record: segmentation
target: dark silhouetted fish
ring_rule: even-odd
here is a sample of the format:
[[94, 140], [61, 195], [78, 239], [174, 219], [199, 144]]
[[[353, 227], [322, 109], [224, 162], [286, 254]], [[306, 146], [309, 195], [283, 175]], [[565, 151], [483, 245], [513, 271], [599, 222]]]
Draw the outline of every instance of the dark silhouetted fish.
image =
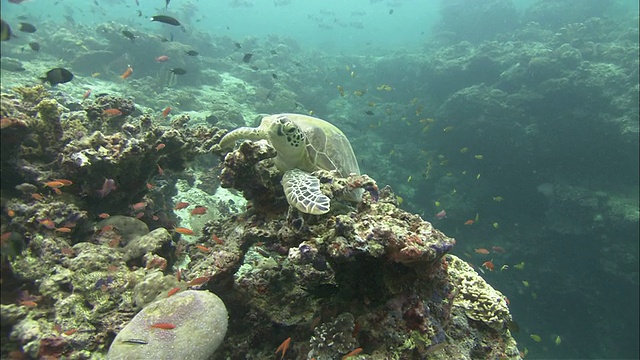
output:
[[22, 22], [21, 21], [19, 28], [20, 31], [29, 33], [33, 33], [37, 31], [36, 27], [33, 25], [28, 23]]
[[122, 33], [123, 35], [132, 41], [134, 41], [135, 37], [133, 33], [127, 30], [123, 30]]
[[170, 0], [165, 0], [166, 4], [165, 6], [165, 10], [167, 10], [170, 2]]
[[235, 42], [234, 44], [237, 49], [243, 48], [242, 47], [242, 46], [239, 42]]
[[150, 20], [160, 22], [167, 24], [175, 26], [179, 26], [181, 25], [179, 21], [174, 18], [168, 16], [162, 15], [155, 15], [157, 16], [152, 16]]
[[247, 63], [252, 59], [253, 55], [252, 53], [246, 53], [243, 58], [243, 62]]
[[73, 78], [73, 74], [69, 71], [63, 68], [54, 68], [46, 73], [46, 77], [40, 78], [44, 82], [49, 82], [53, 86], [62, 83], [70, 82]]
[[31, 42], [28, 44], [30, 48], [34, 51], [39, 52], [40, 48], [40, 44], [37, 42]]
[[186, 51], [185, 53], [190, 56], [196, 56], [200, 54], [197, 51], [193, 50], [188, 50], [190, 51]]
[[4, 20], [0, 19], [1, 24], [0, 33], [0, 40], [3, 41], [9, 40], [12, 35], [11, 29], [8, 23], [7, 24]]
[[186, 70], [185, 70], [181, 68], [173, 68], [169, 70], [174, 74], [178, 75], [182, 75], [186, 74]]

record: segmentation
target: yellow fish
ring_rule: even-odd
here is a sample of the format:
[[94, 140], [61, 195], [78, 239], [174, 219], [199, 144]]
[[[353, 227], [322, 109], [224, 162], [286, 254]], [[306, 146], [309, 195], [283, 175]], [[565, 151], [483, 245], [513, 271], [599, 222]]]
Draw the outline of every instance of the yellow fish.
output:
[[443, 128], [444, 133], [445, 132], [449, 132], [453, 130], [454, 128], [454, 126], [450, 126]]
[[479, 213], [476, 213], [474, 221], [476, 223], [480, 222], [479, 221]]
[[481, 176], [481, 175], [479, 172], [476, 177], [477, 180], [479, 180]]
[[522, 283], [525, 287], [529, 287], [530, 285], [530, 283], [528, 281], [524, 280], [523, 279]]
[[469, 147], [464, 147], [460, 149], [460, 153], [463, 153], [461, 154], [467, 153], [469, 149], [467, 148]]
[[524, 261], [520, 263], [515, 265], [514, 266], [515, 269], [522, 270], [525, 268], [525, 263]]
[[412, 177], [410, 174], [407, 179], [407, 183], [411, 182], [412, 178]]
[[99, 72], [95, 72], [90, 75], [93, 77], [97, 77], [101, 75], [101, 73]]
[[440, 207], [441, 205], [442, 204], [438, 201], [435, 201], [434, 204], [436, 207]]
[[494, 198], [493, 196], [493, 201], [499, 202], [503, 201], [503, 197], [499, 196], [495, 196]]
[[530, 336], [532, 340], [534, 340], [536, 342], [541, 342], [542, 340], [541, 336], [540, 336], [536, 334], [531, 334]]
[[392, 87], [386, 84], [383, 84], [377, 87], [378, 92], [379, 91], [392, 91], [393, 89]]
[[451, 177], [455, 175], [451, 172], [450, 172], [446, 173], [447, 178], [448, 177]]
[[375, 107], [377, 104], [375, 102], [371, 101], [366, 104], [370, 107]]
[[309, 115], [313, 115], [314, 113], [313, 109], [312, 111], [311, 109], [308, 113]]
[[430, 130], [430, 126], [428, 125], [426, 126], [422, 129], [423, 134], [424, 133], [426, 133]]
[[448, 165], [449, 161], [450, 160], [446, 159], [440, 162], [441, 167], [442, 166], [444, 166]]
[[354, 95], [356, 95], [358, 97], [364, 96], [363, 95], [367, 92], [363, 90], [356, 90], [355, 92], [354, 90]]
[[396, 196], [398, 204], [399, 205], [401, 205], [403, 202], [403, 198], [399, 196]]
[[355, 74], [354, 70], [353, 72], [352, 70], [350, 74], [351, 78], [354, 78], [356, 74]]
[[495, 229], [499, 229], [499, 224], [496, 222], [495, 222], [492, 224]]
[[418, 106], [415, 112], [416, 116], [419, 116], [421, 113], [423, 109], [423, 106], [421, 105], [419, 106]]
[[345, 96], [344, 88], [340, 85], [338, 85], [337, 88], [342, 98], [343, 97]]
[[555, 340], [555, 345], [557, 346], [561, 344], [561, 339], [559, 335], [558, 335]]
[[475, 155], [474, 158], [476, 159], [481, 160], [483, 159], [483, 155], [477, 154], [479, 155]]
[[509, 268], [510, 267], [506, 264], [504, 264], [500, 269], [500, 271], [503, 271]]

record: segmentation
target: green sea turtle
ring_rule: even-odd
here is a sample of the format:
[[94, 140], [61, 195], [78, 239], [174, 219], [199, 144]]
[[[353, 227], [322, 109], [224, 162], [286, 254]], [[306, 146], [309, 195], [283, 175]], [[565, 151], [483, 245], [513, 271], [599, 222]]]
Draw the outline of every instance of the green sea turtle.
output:
[[[346, 177], [351, 174], [360, 174], [358, 163], [351, 146], [347, 138], [342, 131], [330, 123], [321, 119], [299, 114], [277, 114], [264, 117], [258, 128], [243, 127], [233, 130], [222, 138], [219, 144], [222, 149], [229, 148], [239, 139], [260, 140], [265, 139], [276, 150], [277, 155], [274, 160], [278, 169], [284, 173], [281, 181], [288, 203], [302, 212], [312, 214], [323, 214], [328, 212], [330, 207], [330, 199], [320, 191], [320, 180], [310, 173], [321, 169], [337, 171], [340, 177]], [[348, 196], [350, 200], [361, 201], [363, 189], [355, 189]]]

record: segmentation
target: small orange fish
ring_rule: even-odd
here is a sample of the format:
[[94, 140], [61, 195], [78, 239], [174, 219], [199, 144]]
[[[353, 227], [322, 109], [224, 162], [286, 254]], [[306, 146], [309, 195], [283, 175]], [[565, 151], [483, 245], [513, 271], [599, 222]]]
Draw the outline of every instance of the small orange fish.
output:
[[83, 98], [83, 99], [87, 99], [91, 94], [92, 90], [90, 89], [89, 89], [84, 93]]
[[138, 219], [140, 219], [145, 216], [144, 212], [140, 212], [135, 215], [135, 217]]
[[492, 246], [492, 250], [496, 251], [494, 252], [502, 253], [506, 253], [506, 250], [503, 248], [499, 246]]
[[31, 197], [36, 200], [41, 200], [43, 199], [43, 195], [42, 195], [38, 193], [34, 193], [30, 195], [32, 196]]
[[281, 356], [281, 360], [283, 359], [289, 346], [291, 341], [291, 337], [289, 337], [281, 343], [279, 347], [276, 349], [275, 353], [277, 356], [278, 352], [282, 352]]
[[104, 219], [108, 218], [111, 216], [107, 213], [100, 213], [98, 216], [99, 218]]
[[72, 230], [71, 228], [65, 227], [61, 227], [59, 228], [55, 228], [55, 231], [60, 232], [66, 233], [70, 233]]
[[101, 234], [107, 232], [108, 232], [114, 229], [116, 227], [113, 225], [106, 225], [101, 228]]
[[11, 232], [5, 232], [7, 233], [3, 233], [0, 237], [0, 242], [3, 244], [8, 241], [11, 237], [13, 233]]
[[183, 209], [189, 206], [190, 204], [187, 202], [178, 202], [174, 208], [174, 210], [178, 210]]
[[164, 176], [164, 170], [159, 166], [161, 165], [157, 164], [158, 172], [158, 174], [162, 176], [163, 174]]
[[162, 143], [158, 144], [156, 147], [156, 151], [159, 151], [165, 148], [166, 145]]
[[481, 254], [485, 255], [490, 253], [489, 250], [488, 250], [484, 248], [477, 248], [479, 249], [475, 249], [475, 253], [477, 254]]
[[79, 330], [76, 328], [74, 329], [70, 329], [64, 332], [63, 334], [69, 336], [77, 332]]
[[11, 209], [8, 209], [7, 211], [7, 215], [10, 217], [14, 217], [15, 215], [15, 211]]
[[40, 220], [39, 223], [49, 229], [55, 229], [56, 227], [55, 223], [49, 219], [43, 219], [45, 220]]
[[62, 191], [58, 188], [52, 188], [52, 189], [56, 195], [61, 195], [62, 193]]
[[19, 304], [20, 306], [31, 307], [37, 307], [37, 303], [35, 301], [27, 300], [22, 300], [24, 301], [20, 301]]
[[163, 118], [167, 116], [170, 112], [171, 111], [171, 107], [169, 106], [167, 107], [163, 110], [162, 115]]
[[131, 66], [129, 64], [128, 67], [125, 72], [121, 75], [119, 76], [123, 79], [127, 79], [133, 72], [133, 70]]
[[173, 288], [167, 293], [167, 297], [169, 297], [175, 294], [181, 290], [181, 288], [179, 287], [175, 287]]
[[160, 219], [159, 218], [157, 215], [153, 215], [152, 218], [152, 220], [156, 221]]
[[211, 278], [210, 276], [201, 276], [203, 277], [199, 277], [192, 280], [188, 283], [188, 286], [195, 286], [202, 285], [208, 282]]
[[190, 229], [181, 227], [177, 227], [179, 228], [175, 228], [174, 231], [176, 231], [178, 233], [185, 235], [194, 235], [194, 231]]
[[152, 328], [156, 328], [166, 330], [170, 330], [175, 328], [177, 327], [173, 324], [169, 323], [157, 323], [150, 326]]
[[465, 225], [473, 225], [475, 221], [472, 219], [467, 220], [464, 224]]
[[191, 215], [199, 215], [206, 214], [207, 210], [207, 208], [203, 206], [197, 206], [191, 211]]
[[207, 253], [211, 252], [211, 249], [205, 246], [201, 245], [195, 245], [199, 250], [205, 253]]
[[148, 190], [150, 190], [154, 188], [155, 187], [154, 185], [150, 183], [146, 183], [146, 186]]
[[342, 357], [342, 360], [344, 360], [348, 358], [359, 354], [364, 349], [360, 348], [356, 348]]
[[482, 266], [486, 268], [490, 271], [493, 271], [495, 267], [495, 265], [491, 262], [493, 261], [487, 261], [483, 263]]
[[212, 240], [218, 244], [221, 245], [225, 244], [224, 243], [219, 237], [214, 234], [212, 234]]
[[120, 109], [108, 108], [110, 109], [106, 109], [103, 111], [103, 115], [110, 116], [110, 117], [114, 116], [118, 116], [122, 115], [122, 111], [118, 110]]
[[50, 181], [45, 183], [45, 186], [52, 188], [59, 188], [65, 186], [65, 184], [61, 182], [57, 181]]
[[138, 211], [142, 210], [146, 208], [147, 204], [146, 202], [139, 202], [137, 203], [131, 205], [131, 206], [134, 211]]
[[53, 181], [57, 182], [61, 182], [60, 183], [64, 184], [64, 186], [69, 186], [73, 184], [73, 182], [69, 180], [65, 179], [56, 179]]

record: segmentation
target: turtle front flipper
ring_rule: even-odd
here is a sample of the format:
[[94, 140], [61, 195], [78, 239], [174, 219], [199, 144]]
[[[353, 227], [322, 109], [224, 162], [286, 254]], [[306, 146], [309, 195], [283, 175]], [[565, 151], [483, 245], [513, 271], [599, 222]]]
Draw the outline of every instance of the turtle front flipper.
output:
[[330, 199], [321, 192], [319, 179], [308, 173], [298, 169], [291, 169], [284, 174], [281, 182], [283, 186], [288, 203], [302, 212], [310, 214], [318, 215], [327, 213], [330, 208]]
[[268, 136], [262, 128], [241, 127], [232, 131], [227, 134], [220, 140], [219, 145], [221, 149], [231, 148], [237, 140], [245, 139], [250, 140], [260, 140], [264, 139]]

